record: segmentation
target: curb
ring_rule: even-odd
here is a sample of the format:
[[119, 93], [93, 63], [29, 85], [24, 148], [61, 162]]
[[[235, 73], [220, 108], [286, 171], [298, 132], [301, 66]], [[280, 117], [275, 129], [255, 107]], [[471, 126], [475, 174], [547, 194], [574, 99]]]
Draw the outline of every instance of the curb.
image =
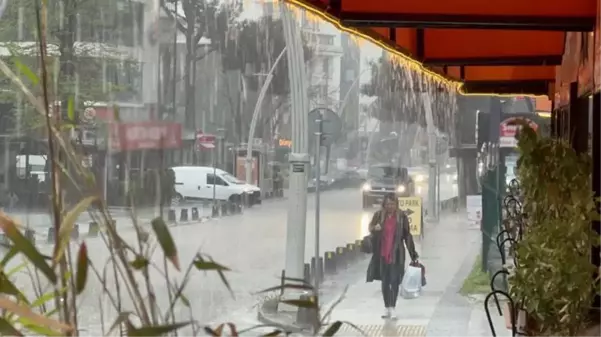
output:
[[[243, 214], [244, 207], [239, 204], [227, 203], [218, 203], [213, 207], [206, 207], [202, 205], [191, 207], [171, 208], [165, 211], [165, 221], [169, 227], [182, 226], [202, 223], [212, 219], [218, 219], [222, 217], [239, 215]], [[72, 241], [77, 241], [84, 238], [94, 238], [99, 237], [101, 231], [106, 231], [97, 222], [91, 221], [86, 224], [82, 223], [75, 223], [70, 237]], [[56, 234], [53, 227], [48, 227], [45, 233], [37, 232], [33, 229], [26, 228], [22, 231], [25, 237], [35, 244], [37, 243], [46, 244], [53, 244], [56, 239]], [[137, 218], [139, 222], [149, 223], [154, 218]], [[6, 240], [5, 234], [0, 234], [0, 245]], [[87, 224], [87, 232], [85, 234], [80, 231]], [[115, 225], [117, 225], [117, 220], [112, 220]], [[133, 229], [133, 227], [129, 227], [126, 229]], [[203, 215], [210, 214], [210, 216]]]

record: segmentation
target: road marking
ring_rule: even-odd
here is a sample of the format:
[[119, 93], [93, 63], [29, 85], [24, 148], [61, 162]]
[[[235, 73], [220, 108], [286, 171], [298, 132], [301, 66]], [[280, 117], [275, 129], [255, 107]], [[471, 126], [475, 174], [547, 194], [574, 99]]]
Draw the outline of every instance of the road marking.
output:
[[[363, 331], [367, 337], [386, 337], [390, 336], [407, 337], [419, 337], [426, 336], [426, 326], [422, 325], [396, 325], [392, 322], [389, 324], [381, 324], [359, 325], [356, 326]], [[347, 336], [364, 336], [361, 333], [349, 325], [344, 324], [336, 334], [336, 335]]]

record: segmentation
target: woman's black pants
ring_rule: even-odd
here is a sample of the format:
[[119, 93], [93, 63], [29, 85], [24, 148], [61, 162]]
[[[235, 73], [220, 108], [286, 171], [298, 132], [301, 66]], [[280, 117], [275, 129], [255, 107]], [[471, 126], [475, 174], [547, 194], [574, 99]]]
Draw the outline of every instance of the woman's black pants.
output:
[[397, 298], [398, 298], [401, 279], [401, 273], [400, 266], [393, 264], [384, 264], [384, 262], [381, 266], [381, 280], [382, 292], [385, 308], [392, 308], [396, 307]]

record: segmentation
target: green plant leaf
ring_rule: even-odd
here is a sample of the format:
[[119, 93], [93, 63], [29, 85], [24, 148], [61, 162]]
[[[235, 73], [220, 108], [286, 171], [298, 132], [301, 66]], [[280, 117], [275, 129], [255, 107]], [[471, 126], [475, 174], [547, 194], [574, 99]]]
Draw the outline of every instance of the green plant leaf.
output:
[[230, 271], [230, 269], [217, 263], [212, 260], [206, 261], [199, 253], [193, 263], [195, 267], [199, 270], [203, 270], [208, 271], [212, 270], [217, 272], [222, 282], [226, 287], [232, 296], [233, 298], [234, 294], [228, 281], [225, 276], [224, 271]]
[[31, 303], [31, 307], [33, 307], [33, 308], [41, 306], [55, 298], [55, 293], [54, 291], [50, 291], [44, 294], [43, 294]]
[[121, 312], [115, 320], [109, 329], [107, 335], [111, 335], [113, 331], [119, 327], [122, 323], [128, 322], [129, 316], [132, 315], [132, 312]]
[[0, 266], [6, 266], [10, 260], [18, 254], [18, 251], [13, 245], [3, 258], [1, 262], [0, 261]]
[[0, 318], [0, 335], [5, 336], [22, 336], [24, 335], [15, 328], [4, 318]]
[[36, 335], [43, 336], [49, 336], [56, 337], [63, 336], [66, 334], [47, 328], [49, 327], [35, 325], [33, 324], [22, 324], [25, 329], [35, 333]]
[[14, 284], [3, 271], [0, 271], [0, 293], [1, 293], [14, 296], [18, 298], [26, 303], [28, 303], [27, 299], [22, 293]]
[[139, 256], [136, 256], [135, 260], [130, 262], [130, 265], [136, 270], [140, 270], [147, 267], [149, 264], [149, 262], [145, 257], [141, 256], [137, 255]]
[[264, 337], [272, 337], [279, 336], [284, 332], [281, 330], [275, 330], [266, 334], [262, 335]]
[[75, 124], [75, 110], [73, 97], [69, 97], [67, 101], [67, 114], [68, 120], [71, 124]]
[[55, 329], [60, 330], [64, 332], [69, 332], [73, 331], [73, 327], [69, 325], [43, 315], [33, 311], [29, 306], [18, 303], [12, 301], [7, 297], [0, 297], [0, 309], [2, 309], [15, 314], [20, 317], [28, 320], [32, 322], [32, 324], [39, 326], [44, 326]]
[[18, 58], [14, 58], [13, 61], [15, 66], [20, 73], [26, 76], [29, 80], [34, 86], [38, 84], [39, 80], [36, 74], [27, 66], [21, 62]]
[[326, 331], [323, 334], [324, 337], [329, 337], [333, 336], [338, 332], [342, 325], [342, 322], [340, 321], [336, 321], [328, 327]]
[[50, 282], [54, 285], [57, 281], [57, 277], [53, 270], [46, 262], [43, 255], [36, 249], [32, 242], [27, 239], [18, 229], [14, 221], [5, 215], [0, 215], [0, 226], [7, 236], [13, 243], [13, 247], [27, 257], [38, 270], [47, 277]]
[[176, 269], [179, 271], [180, 267], [179, 260], [176, 247], [172, 237], [166, 224], [163, 219], [159, 217], [152, 220], [151, 225], [154, 231], [158, 241], [161, 247], [166, 258], [170, 260]]
[[60, 226], [60, 228], [56, 242], [54, 252], [53, 263], [56, 264], [63, 256], [67, 246], [69, 245], [71, 234], [73, 230], [76, 220], [80, 217], [83, 212], [87, 211], [90, 206], [98, 199], [96, 196], [90, 196], [83, 199], [68, 212], [65, 216]]
[[137, 328], [130, 327], [128, 330], [128, 336], [133, 336], [141, 337], [150, 336], [161, 336], [180, 329], [191, 324], [191, 322], [181, 322], [183, 323], [178, 323], [163, 325], [152, 326]]
[[194, 265], [198, 270], [211, 271], [230, 271], [230, 269], [213, 261], [209, 261], [201, 260], [198, 259], [194, 261]]
[[271, 287], [260, 291], [255, 294], [261, 294], [276, 291], [281, 291], [287, 289], [293, 289], [311, 291], [314, 289], [312, 286], [301, 284], [292, 284], [288, 283], [283, 285]]
[[84, 241], [80, 247], [78, 254], [77, 260], [76, 279], [76, 288], [77, 294], [81, 294], [85, 288], [86, 282], [87, 282], [88, 270], [89, 263], [86, 243]]

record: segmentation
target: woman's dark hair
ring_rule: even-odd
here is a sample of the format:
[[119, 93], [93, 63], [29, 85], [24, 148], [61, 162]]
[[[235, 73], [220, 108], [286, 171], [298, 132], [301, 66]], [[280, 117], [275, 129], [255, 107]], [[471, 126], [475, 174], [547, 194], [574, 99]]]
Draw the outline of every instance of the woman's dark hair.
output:
[[398, 203], [398, 201], [396, 196], [394, 193], [390, 193], [385, 195], [382, 202], [381, 207], [384, 208], [387, 202], [390, 201], [397, 203]]

